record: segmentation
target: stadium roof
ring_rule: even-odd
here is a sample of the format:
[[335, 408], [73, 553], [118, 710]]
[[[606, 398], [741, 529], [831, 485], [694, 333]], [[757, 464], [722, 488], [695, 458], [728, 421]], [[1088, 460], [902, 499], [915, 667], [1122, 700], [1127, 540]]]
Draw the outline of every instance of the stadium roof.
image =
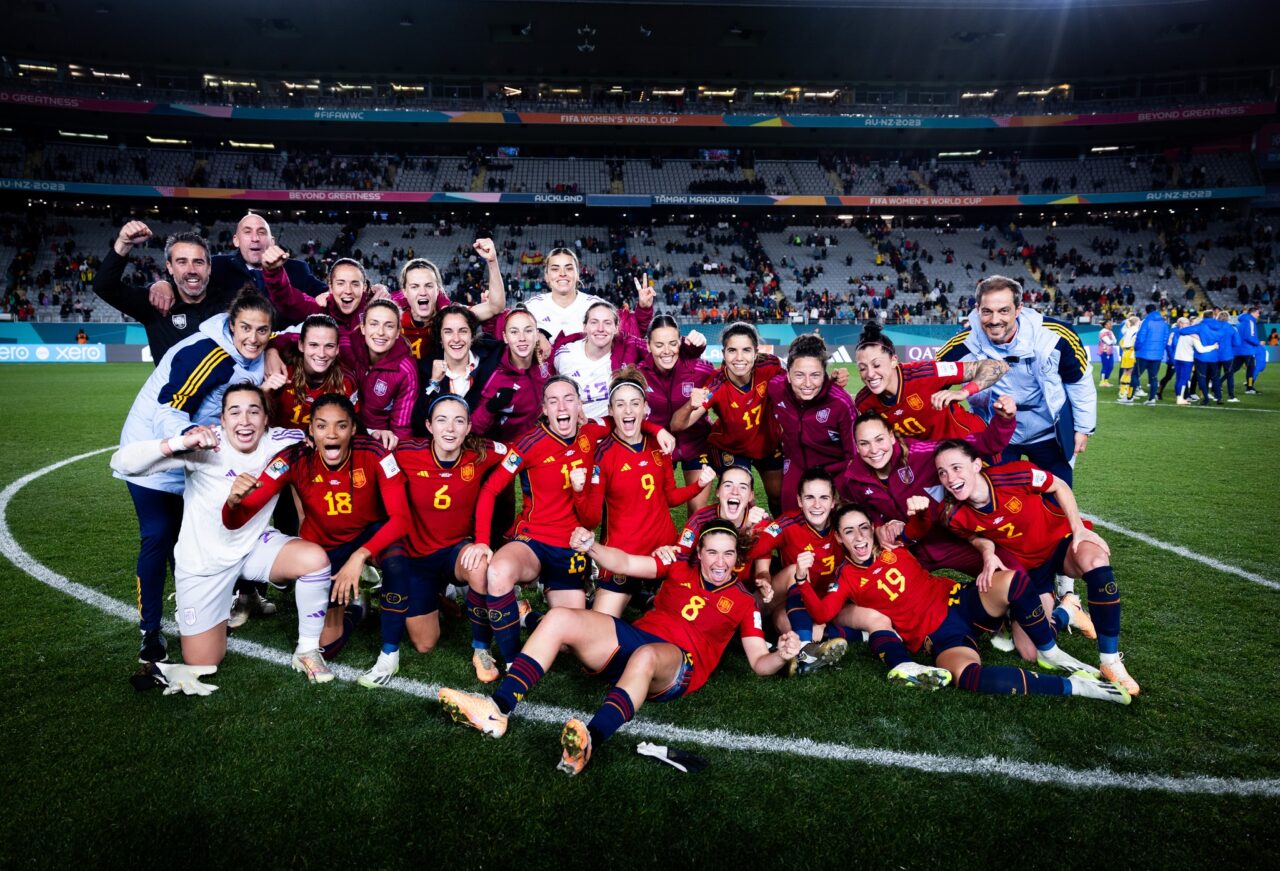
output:
[[247, 2], [138, 4], [115, 0], [11, 0], [0, 48], [10, 62], [23, 58], [180, 69], [211, 73], [243, 71], [293, 75], [346, 73], [353, 76], [528, 77], [631, 80], [937, 83], [1068, 80], [1280, 65], [1280, 22], [1272, 0], [781, 0], [727, 4], [705, 0], [606, 2], [598, 0], [443, 0], [429, 4], [402, 2], [347, 3], [334, 0], [277, 0], [269, 4]]

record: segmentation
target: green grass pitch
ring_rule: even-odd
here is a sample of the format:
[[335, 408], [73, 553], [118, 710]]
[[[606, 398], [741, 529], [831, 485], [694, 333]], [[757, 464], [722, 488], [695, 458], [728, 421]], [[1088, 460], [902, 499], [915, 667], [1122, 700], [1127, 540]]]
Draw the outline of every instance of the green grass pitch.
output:
[[[1280, 846], [1279, 590], [1104, 529], [1124, 596], [1124, 651], [1144, 694], [1129, 708], [1064, 699], [980, 697], [949, 690], [927, 695], [894, 690], [865, 651], [854, 650], [839, 667], [800, 681], [752, 676], [735, 641], [708, 687], [686, 700], [643, 708], [639, 721], [766, 738], [746, 750], [680, 742], [709, 760], [709, 770], [689, 777], [634, 754], [636, 736], [623, 730], [576, 780], [557, 774], [557, 726], [519, 718], [496, 743], [451, 724], [435, 702], [395, 690], [369, 691], [342, 680], [319, 688], [275, 664], [232, 653], [214, 680], [222, 689], [208, 699], [135, 694], [128, 684], [138, 641], [133, 625], [48, 587], [0, 559], [5, 609], [0, 624], [1, 742], [0, 868], [183, 863], [196, 866], [405, 867], [428, 863], [463, 867], [889, 866], [1244, 866], [1270, 860]], [[1085, 512], [1271, 581], [1279, 581], [1276, 496], [1280, 491], [1280, 388], [1222, 409], [1120, 407], [1102, 390], [1099, 433], [1078, 465], [1077, 493]], [[6, 518], [15, 541], [51, 570], [125, 603], [132, 601], [136, 527], [124, 486], [109, 476], [105, 454], [64, 466], [18, 491]], [[0, 373], [0, 487], [63, 458], [113, 444], [146, 366], [7, 366]], [[419, 683], [478, 689], [468, 662], [466, 626], [451, 623], [436, 653], [402, 655], [402, 676]], [[564, 656], [530, 701], [590, 712], [606, 689]], [[285, 599], [279, 617], [253, 620], [239, 636], [282, 651], [292, 648], [293, 611]], [[793, 753], [803, 737], [851, 751], [896, 751], [881, 764]], [[363, 669], [377, 656], [376, 630], [366, 623], [341, 660]], [[1000, 761], [1045, 767], [1042, 782], [993, 773]], [[1071, 772], [1109, 771], [1103, 785], [1076, 785]], [[1062, 642], [1071, 653], [1092, 660], [1091, 644], [1076, 635]], [[1223, 778], [1227, 794], [1205, 794], [1195, 777]], [[950, 759], [970, 763], [965, 774], [936, 771]], [[985, 662], [1013, 664], [1012, 658], [984, 647]]]

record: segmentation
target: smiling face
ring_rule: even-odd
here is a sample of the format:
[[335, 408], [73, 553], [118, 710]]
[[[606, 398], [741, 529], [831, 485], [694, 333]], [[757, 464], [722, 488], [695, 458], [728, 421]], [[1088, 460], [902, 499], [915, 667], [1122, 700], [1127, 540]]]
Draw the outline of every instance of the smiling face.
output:
[[860, 377], [870, 392], [875, 395], [886, 393], [896, 394], [898, 390], [898, 357], [887, 353], [881, 345], [868, 345], [857, 350], [855, 357]]
[[321, 326], [309, 328], [299, 339], [299, 349], [301, 353], [304, 372], [309, 376], [318, 376], [327, 372], [339, 355], [339, 341], [337, 329]]
[[234, 449], [243, 453], [250, 453], [255, 450], [267, 427], [267, 415], [261, 398], [257, 390], [229, 390], [225, 396], [221, 420], [223, 435]]
[[265, 220], [257, 215], [247, 215], [238, 223], [234, 238], [235, 244], [245, 262], [252, 267], [260, 267], [264, 253], [273, 243], [269, 227]]
[[742, 527], [747, 514], [754, 501], [753, 480], [751, 473], [744, 468], [734, 467], [725, 470], [721, 477], [721, 481], [717, 489], [718, 514], [722, 519], [729, 520], [737, 526]]
[[345, 409], [337, 405], [329, 404], [313, 411], [309, 430], [312, 441], [325, 464], [331, 468], [338, 468], [347, 461], [351, 452], [351, 443], [355, 430], [355, 423]]
[[473, 336], [470, 325], [464, 316], [456, 314], [448, 314], [443, 319], [440, 330], [440, 336], [444, 357], [447, 364], [452, 364], [455, 368], [469, 361], [472, 341]]
[[837, 535], [842, 545], [855, 562], [866, 565], [874, 556], [874, 532], [869, 518], [861, 511], [851, 510], [842, 513], [838, 521]]
[[175, 287], [186, 302], [199, 302], [204, 296], [211, 273], [211, 263], [206, 249], [197, 244], [185, 242], [176, 242], [171, 247], [167, 264]]
[[342, 315], [350, 315], [358, 308], [366, 288], [365, 278], [360, 269], [353, 264], [346, 263], [335, 266], [329, 277], [329, 287], [331, 296]]
[[1002, 345], [1012, 341], [1017, 331], [1017, 316], [1020, 309], [1020, 301], [1016, 299], [1011, 289], [1004, 288], [990, 291], [983, 295], [978, 305], [980, 324], [985, 334], [993, 344]]
[[731, 580], [738, 558], [736, 537], [726, 532], [710, 532], [700, 538], [698, 545], [698, 556], [702, 576], [713, 586], [721, 586]]
[[398, 316], [387, 306], [378, 305], [369, 308], [366, 312], [361, 328], [372, 360], [377, 361], [391, 351], [395, 342], [399, 341], [400, 325]]
[[891, 462], [895, 440], [889, 427], [881, 418], [863, 421], [855, 427], [855, 445], [859, 456], [868, 467], [877, 472], [885, 471]]
[[579, 277], [577, 263], [573, 256], [567, 253], [560, 253], [549, 256], [544, 271], [544, 280], [552, 293], [558, 296], [568, 296], [575, 293]]
[[465, 439], [470, 431], [470, 423], [467, 409], [459, 400], [443, 399], [434, 404], [427, 426], [433, 440], [432, 443], [437, 457], [442, 460], [449, 461], [456, 459], [461, 453]]
[[757, 356], [757, 347], [749, 336], [738, 334], [727, 339], [723, 349], [724, 366], [730, 378], [739, 386], [743, 386], [750, 380]]
[[266, 348], [270, 336], [271, 328], [270, 317], [264, 312], [253, 309], [245, 309], [237, 313], [231, 325], [232, 341], [238, 352], [248, 360], [255, 360], [262, 355]]
[[503, 329], [503, 339], [507, 346], [513, 361], [518, 365], [527, 366], [532, 359], [537, 343], [538, 333], [534, 319], [529, 313], [519, 312], [508, 316]]
[[835, 503], [835, 499], [831, 484], [823, 480], [812, 480], [804, 483], [799, 494], [799, 501], [800, 507], [808, 523], [816, 529], [820, 529], [826, 526]]
[[642, 440], [641, 425], [649, 411], [643, 393], [637, 386], [628, 384], [615, 389], [609, 401], [609, 411], [615, 425], [615, 431], [627, 444], [636, 445]]
[[824, 384], [825, 376], [825, 370], [821, 361], [814, 357], [806, 356], [790, 361], [787, 372], [788, 381], [794, 395], [801, 401], [810, 401], [816, 397]]
[[671, 371], [675, 366], [678, 359], [681, 339], [679, 331], [676, 327], [664, 327], [653, 330], [650, 334], [648, 340], [648, 348], [659, 370], [665, 372]]
[[435, 313], [437, 296], [441, 288], [439, 278], [433, 269], [424, 266], [411, 269], [406, 272], [402, 290], [408, 304], [411, 317], [419, 323], [426, 323]]
[[585, 337], [588, 344], [598, 350], [606, 350], [610, 348], [618, 330], [618, 322], [617, 317], [613, 310], [606, 306], [598, 305], [592, 307], [587, 314], [584, 325]]
[[563, 439], [568, 439], [575, 435], [578, 428], [581, 411], [581, 399], [573, 385], [565, 381], [557, 381], [546, 388], [543, 397], [542, 411], [547, 420], [549, 431]]
[[990, 489], [981, 473], [982, 461], [971, 458], [962, 451], [951, 449], [939, 453], [935, 459], [936, 469], [940, 484], [958, 501], [971, 503], [976, 506], [983, 506], [990, 502]]

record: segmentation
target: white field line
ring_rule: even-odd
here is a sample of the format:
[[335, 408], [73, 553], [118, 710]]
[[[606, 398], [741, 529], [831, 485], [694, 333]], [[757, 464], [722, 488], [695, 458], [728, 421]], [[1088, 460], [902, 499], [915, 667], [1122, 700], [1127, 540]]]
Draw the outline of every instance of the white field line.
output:
[[1091, 521], [1094, 525], [1129, 537], [1148, 545], [1200, 563], [1216, 570], [1233, 575], [1273, 590], [1280, 590], [1280, 583], [1257, 574], [1203, 555], [1178, 545], [1171, 544], [1142, 533], [1088, 514], [1081, 515]]
[[[934, 774], [986, 777], [999, 776], [1024, 782], [1077, 789], [1113, 789], [1195, 795], [1280, 797], [1280, 779], [1247, 779], [1198, 775], [1182, 776], [1115, 772], [1104, 768], [1075, 769], [1057, 765], [1024, 762], [991, 756], [965, 757], [856, 747], [797, 737], [743, 734], [725, 730], [693, 729], [636, 719], [623, 729], [630, 736], [669, 743], [695, 744], [722, 750], [790, 755], [805, 758], [914, 770]], [[14, 540], [7, 521], [7, 509], [14, 496], [32, 481], [71, 463], [107, 452], [111, 447], [68, 458], [23, 476], [0, 491], [0, 552], [20, 569], [42, 583], [109, 614], [131, 622], [137, 618], [135, 608], [56, 573], [35, 560]], [[571, 717], [585, 718], [582, 712], [556, 706], [526, 703], [518, 709], [517, 718], [558, 727]], [[290, 665], [290, 655], [282, 650], [232, 637], [228, 644], [230, 651], [283, 667]], [[435, 700], [440, 686], [396, 677], [389, 686], [414, 697]], [[351, 682], [361, 674], [360, 670], [338, 664], [332, 669], [339, 679]], [[165, 631], [175, 633], [176, 627], [166, 620]]]

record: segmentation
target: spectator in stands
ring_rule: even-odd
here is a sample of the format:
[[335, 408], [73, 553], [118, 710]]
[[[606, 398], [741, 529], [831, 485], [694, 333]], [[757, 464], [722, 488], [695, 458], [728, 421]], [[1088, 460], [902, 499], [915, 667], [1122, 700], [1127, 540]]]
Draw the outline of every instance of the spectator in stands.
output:
[[969, 315], [968, 326], [943, 346], [936, 359], [949, 362], [989, 359], [1004, 360], [1011, 368], [995, 386], [972, 397], [972, 408], [989, 421], [991, 403], [998, 395], [1013, 394], [1018, 408], [1018, 425], [1003, 458], [1006, 463], [1024, 457], [1070, 484], [1075, 456], [1084, 451], [1097, 423], [1097, 391], [1091, 377], [1091, 366], [1077, 333], [1069, 326], [1021, 305], [1022, 286], [1012, 279], [995, 274], [978, 283], [975, 308]]
[[78, 331], [76, 338], [76, 343], [81, 345], [90, 343], [89, 337], [86, 331], [83, 328]]
[[[238, 291], [240, 286], [209, 290], [211, 260], [207, 242], [198, 234], [190, 232], [178, 233], [168, 239], [165, 246], [165, 261], [172, 284], [165, 282], [169, 287], [178, 286], [178, 298], [160, 310], [146, 288], [126, 283], [123, 278], [132, 248], [150, 238], [153, 231], [142, 221], [128, 221], [121, 229], [111, 249], [104, 258], [92, 288], [104, 302], [141, 323], [146, 331], [152, 362], [157, 365], [170, 348], [198, 332], [201, 323], [211, 317], [225, 312]], [[64, 300], [64, 310], [70, 301]]]

